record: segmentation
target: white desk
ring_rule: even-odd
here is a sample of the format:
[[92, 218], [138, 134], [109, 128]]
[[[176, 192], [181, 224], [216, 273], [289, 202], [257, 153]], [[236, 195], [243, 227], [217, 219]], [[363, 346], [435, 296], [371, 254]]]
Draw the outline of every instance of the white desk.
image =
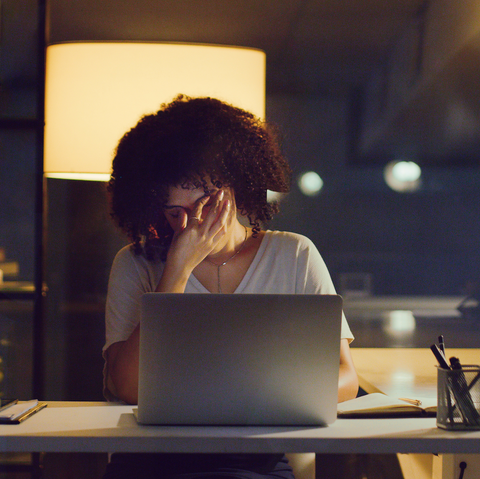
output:
[[480, 432], [450, 432], [439, 430], [435, 424], [435, 419], [430, 418], [361, 420], [357, 419], [339, 419], [331, 426], [322, 428], [226, 427], [179, 427], [139, 426], [133, 415], [131, 406], [107, 405], [64, 407], [53, 403], [21, 424], [0, 426], [0, 452], [177, 452], [181, 453], [196, 452], [224, 453], [283, 452], [348, 453], [460, 453], [477, 453], [480, 449]]
[[[53, 403], [20, 425], [0, 425], [0, 452], [69, 452], [84, 453], [107, 452], [209, 452], [213, 453], [234, 452], [273, 452], [334, 454], [339, 453], [372, 454], [412, 453], [428, 455], [431, 469], [432, 453], [441, 454], [450, 461], [439, 476], [443, 479], [458, 476], [458, 468], [453, 461], [457, 458], [464, 458], [466, 454], [477, 454], [480, 449], [480, 431], [470, 432], [449, 432], [438, 429], [434, 418], [341, 420], [326, 428], [250, 428], [226, 427], [151, 427], [140, 426], [136, 423], [131, 406], [108, 405], [104, 403]], [[364, 386], [382, 390], [394, 396], [397, 392], [406, 396], [420, 392], [435, 394], [435, 369], [430, 350], [366, 349], [353, 349], [353, 355]], [[465, 362], [479, 363], [480, 350], [451, 350], [450, 354], [456, 354]], [[404, 477], [432, 477], [432, 474], [421, 476], [408, 474]]]

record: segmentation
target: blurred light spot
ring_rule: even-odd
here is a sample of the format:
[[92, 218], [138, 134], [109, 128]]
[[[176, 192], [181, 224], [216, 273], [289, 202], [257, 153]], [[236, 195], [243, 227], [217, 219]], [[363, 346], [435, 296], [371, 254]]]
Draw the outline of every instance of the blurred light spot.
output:
[[421, 169], [419, 165], [412, 161], [392, 161], [385, 166], [384, 173], [384, 178], [389, 187], [398, 192], [412, 192], [418, 190], [421, 185]]
[[415, 162], [409, 161], [400, 161], [393, 166], [392, 171], [394, 177], [399, 181], [410, 182], [415, 181], [419, 179], [421, 175], [421, 170], [419, 166]]
[[311, 171], [309, 172], [303, 173], [300, 177], [298, 181], [298, 185], [302, 193], [308, 196], [316, 196], [321, 190], [323, 186], [323, 181], [319, 175], [315, 172]]
[[388, 312], [388, 329], [393, 332], [411, 332], [415, 330], [416, 326], [415, 318], [412, 311], [398, 310]]

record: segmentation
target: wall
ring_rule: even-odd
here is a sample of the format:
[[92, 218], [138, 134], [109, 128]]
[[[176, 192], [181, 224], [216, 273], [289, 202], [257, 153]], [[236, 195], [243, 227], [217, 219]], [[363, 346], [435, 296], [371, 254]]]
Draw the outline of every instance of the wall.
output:
[[[8, 260], [17, 261], [19, 265], [19, 276], [11, 279], [26, 280], [33, 280], [34, 272], [34, 196], [35, 192], [34, 171], [36, 148], [35, 130], [9, 129], [0, 128], [0, 248], [4, 248]], [[34, 119], [37, 111], [36, 86], [37, 64], [36, 36], [37, 32], [37, 8], [35, 0], [2, 0], [0, 19], [0, 119], [14, 118], [19, 119]], [[27, 10], [29, 15], [24, 15]]]
[[[2, 0], [0, 14], [0, 248], [4, 249], [5, 260], [18, 263], [18, 274], [12, 275], [5, 274], [5, 281], [33, 281], [35, 272], [34, 256], [35, 242], [35, 177], [36, 143], [35, 128], [25, 128], [13, 127], [9, 119], [34, 121], [37, 111], [36, 85], [37, 73], [37, 26], [38, 16], [36, 0]], [[32, 392], [33, 299], [18, 300], [11, 298], [9, 292], [1, 291], [0, 296], [0, 396], [28, 399]]]
[[267, 116], [281, 125], [285, 132], [285, 148], [296, 174], [311, 168], [317, 170], [326, 182], [320, 196], [311, 198], [303, 197], [295, 186], [283, 206], [283, 211], [271, 226], [306, 234], [313, 240], [324, 257], [337, 284], [341, 273], [360, 272], [372, 274], [374, 293], [379, 294], [420, 295], [455, 295], [464, 293], [467, 282], [480, 281], [480, 223], [477, 219], [480, 212], [480, 169], [425, 168], [422, 191], [410, 195], [392, 192], [384, 183], [382, 167], [353, 167], [349, 165], [348, 154], [349, 131], [347, 122], [348, 102], [345, 98], [278, 96], [268, 96]]

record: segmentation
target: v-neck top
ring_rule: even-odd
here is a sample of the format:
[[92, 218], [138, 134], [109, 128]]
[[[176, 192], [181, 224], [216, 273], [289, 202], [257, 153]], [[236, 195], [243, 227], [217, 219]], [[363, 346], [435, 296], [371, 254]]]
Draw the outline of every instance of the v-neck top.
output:
[[[335, 289], [326, 265], [313, 242], [304, 236], [293, 233], [267, 230], [251, 264], [234, 293], [235, 294], [335, 294]], [[103, 348], [104, 352], [111, 344], [128, 339], [140, 320], [140, 312], [141, 298], [144, 293], [155, 291], [162, 275], [164, 263], [148, 261], [144, 255], [136, 255], [130, 246], [126, 246], [116, 255], [110, 274], [106, 307], [106, 342]], [[193, 274], [189, 277], [184, 293], [210, 293]], [[353, 336], [343, 314], [341, 336], [351, 341]]]
[[[233, 294], [246, 293], [251, 293], [251, 290], [245, 290], [249, 285], [250, 278], [256, 274], [258, 264], [260, 263], [264, 255], [264, 253], [270, 242], [272, 235], [279, 232], [266, 231], [258, 249], [247, 271], [239, 284], [233, 293]], [[198, 280], [193, 273], [189, 278], [185, 292], [188, 293], [209, 293], [210, 291]]]

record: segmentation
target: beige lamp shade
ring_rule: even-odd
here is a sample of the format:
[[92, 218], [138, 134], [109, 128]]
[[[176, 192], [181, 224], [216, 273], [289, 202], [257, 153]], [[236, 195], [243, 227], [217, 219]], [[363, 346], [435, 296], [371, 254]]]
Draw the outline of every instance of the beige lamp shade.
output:
[[169, 102], [180, 93], [190, 96], [211, 96], [227, 102], [251, 112], [262, 119], [265, 115], [265, 82], [266, 60], [264, 52], [254, 49], [208, 45], [190, 44], [104, 42], [97, 43], [82, 42], [50, 45], [47, 49], [46, 60], [45, 132], [44, 171], [47, 177], [108, 180], [115, 148], [123, 134], [135, 125], [142, 115], [156, 112], [162, 103]]

